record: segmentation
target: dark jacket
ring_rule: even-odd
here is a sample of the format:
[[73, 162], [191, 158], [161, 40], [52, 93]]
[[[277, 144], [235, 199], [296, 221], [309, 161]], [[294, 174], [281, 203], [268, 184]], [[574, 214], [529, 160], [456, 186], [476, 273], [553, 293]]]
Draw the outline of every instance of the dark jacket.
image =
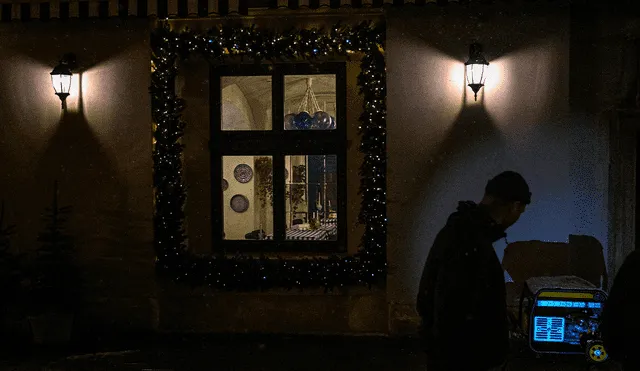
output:
[[603, 310], [600, 329], [605, 348], [612, 359], [628, 363], [634, 362], [640, 364], [637, 360], [640, 347], [640, 299], [640, 253], [636, 250], [628, 255], [617, 273]]
[[474, 369], [483, 369], [499, 365], [505, 360], [509, 350], [509, 339], [506, 302], [506, 293], [503, 269], [492, 245], [497, 240], [505, 237], [504, 230], [495, 223], [485, 208], [469, 201], [460, 202], [458, 209], [449, 218], [443, 229], [439, 232], [429, 253], [422, 276], [417, 301], [417, 308], [422, 320], [421, 334], [425, 340], [426, 350], [430, 357], [455, 360], [456, 364], [467, 364]]

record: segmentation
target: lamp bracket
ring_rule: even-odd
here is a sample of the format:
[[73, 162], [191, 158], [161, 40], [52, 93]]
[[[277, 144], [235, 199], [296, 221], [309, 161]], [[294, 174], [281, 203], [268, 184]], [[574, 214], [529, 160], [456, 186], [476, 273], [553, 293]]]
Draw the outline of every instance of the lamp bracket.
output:
[[60, 61], [60, 64], [66, 64], [70, 69], [74, 69], [77, 68], [77, 62], [76, 55], [73, 53], [67, 53], [62, 56], [62, 57]]

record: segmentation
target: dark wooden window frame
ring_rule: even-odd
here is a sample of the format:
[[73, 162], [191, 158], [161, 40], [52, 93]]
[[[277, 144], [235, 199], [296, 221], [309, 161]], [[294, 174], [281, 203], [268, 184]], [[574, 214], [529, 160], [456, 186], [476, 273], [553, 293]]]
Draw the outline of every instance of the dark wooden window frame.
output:
[[[212, 66], [210, 70], [210, 137], [212, 245], [215, 253], [256, 252], [283, 252], [316, 253], [320, 252], [335, 253], [346, 252], [347, 171], [346, 72], [346, 62], [325, 62], [320, 64], [292, 63], [261, 65], [234, 65]], [[289, 155], [337, 155], [337, 196], [338, 200], [337, 241], [301, 241], [285, 240], [286, 227], [285, 190], [285, 158]], [[274, 240], [223, 240], [224, 221], [223, 216], [224, 205], [222, 186], [222, 156], [244, 156], [271, 156], [273, 161], [273, 215]], [[335, 130], [326, 131], [284, 130], [284, 76], [289, 75], [312, 75], [315, 74], [336, 74], [336, 119], [338, 124]], [[272, 76], [272, 131], [223, 131], [221, 120], [221, 80], [222, 76]]]

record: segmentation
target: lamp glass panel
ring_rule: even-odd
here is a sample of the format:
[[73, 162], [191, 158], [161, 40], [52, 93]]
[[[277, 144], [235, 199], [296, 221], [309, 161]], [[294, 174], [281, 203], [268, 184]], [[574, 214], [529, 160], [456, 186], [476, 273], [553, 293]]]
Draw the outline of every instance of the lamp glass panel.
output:
[[72, 76], [63, 74], [57, 74], [55, 75], [51, 75], [52, 81], [53, 86], [56, 94], [65, 93], [63, 94], [68, 94], [70, 90]]
[[484, 64], [468, 64], [466, 66], [467, 84], [484, 84], [486, 79], [487, 72], [488, 66]]

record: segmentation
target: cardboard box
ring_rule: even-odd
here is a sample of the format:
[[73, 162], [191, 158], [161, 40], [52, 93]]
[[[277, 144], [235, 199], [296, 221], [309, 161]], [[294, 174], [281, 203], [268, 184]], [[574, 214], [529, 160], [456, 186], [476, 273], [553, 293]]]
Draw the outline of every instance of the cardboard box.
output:
[[603, 249], [602, 245], [596, 238], [589, 236], [569, 235], [569, 243], [534, 241], [520, 241], [509, 244], [505, 249], [502, 264], [504, 269], [511, 277], [513, 282], [506, 282], [507, 294], [507, 305], [517, 313], [520, 296], [525, 282], [529, 277], [550, 276], [575, 276], [585, 279], [598, 288], [607, 288], [607, 275]]

